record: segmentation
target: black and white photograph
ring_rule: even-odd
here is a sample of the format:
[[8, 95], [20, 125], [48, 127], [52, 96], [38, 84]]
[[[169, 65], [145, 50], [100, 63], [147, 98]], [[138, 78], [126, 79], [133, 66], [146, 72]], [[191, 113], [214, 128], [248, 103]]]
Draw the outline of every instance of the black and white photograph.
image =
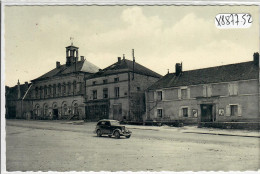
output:
[[32, 172], [121, 172], [145, 172], [226, 171], [260, 171], [260, 135], [259, 131], [260, 119], [260, 72], [259, 55], [260, 9], [258, 5], [118, 5], [58, 4], [9, 3], [3, 1], [1, 8], [1, 131], [1, 173]]

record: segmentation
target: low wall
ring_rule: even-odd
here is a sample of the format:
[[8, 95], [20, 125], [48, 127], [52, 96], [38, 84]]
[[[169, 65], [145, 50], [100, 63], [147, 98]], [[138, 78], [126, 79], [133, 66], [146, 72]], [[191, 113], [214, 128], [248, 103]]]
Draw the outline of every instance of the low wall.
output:
[[217, 123], [211, 122], [202, 122], [198, 124], [198, 127], [210, 127], [214, 128], [229, 129], [238, 129], [255, 130], [259, 130], [260, 126], [260, 122], [215, 122]]

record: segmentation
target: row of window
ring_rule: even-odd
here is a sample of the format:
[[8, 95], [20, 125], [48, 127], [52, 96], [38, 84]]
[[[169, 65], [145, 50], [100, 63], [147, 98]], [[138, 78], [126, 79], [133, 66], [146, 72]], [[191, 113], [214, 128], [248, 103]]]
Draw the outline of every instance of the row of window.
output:
[[[117, 83], [115, 82], [119, 82], [119, 77], [115, 77], [117, 78], [114, 78], [114, 82]], [[105, 78], [103, 81], [103, 84], [107, 84], [108, 82], [107, 78], [106, 80]], [[93, 81], [92, 84], [92, 85], [96, 85], [97, 83], [97, 81]]]
[[[46, 103], [41, 110], [40, 105], [36, 105], [35, 108], [35, 115], [37, 116], [41, 116], [41, 112], [42, 111], [43, 111], [43, 116], [51, 116], [59, 113], [55, 113], [55, 109], [58, 110], [56, 107], [51, 109], [52, 110], [50, 110], [48, 105]], [[79, 114], [78, 109], [78, 104], [76, 103], [74, 103], [72, 107], [72, 111], [67, 105], [68, 104], [63, 104], [61, 108], [61, 114], [64, 115], [68, 115], [70, 114], [77, 115]]]
[[[35, 97], [38, 98], [43, 98], [55, 96], [59, 96], [69, 94], [76, 94], [77, 90], [77, 85], [75, 80], [72, 84], [70, 83], [64, 84], [60, 84], [60, 82], [57, 86], [56, 84], [42, 87], [36, 87], [35, 90]], [[81, 91], [82, 86], [80, 83], [80, 87], [79, 91]]]
[[[190, 88], [186, 87], [185, 87], [178, 89], [178, 98], [181, 99], [186, 99], [190, 98]], [[228, 87], [229, 95], [238, 95], [238, 85], [235, 83], [231, 84], [230, 83]], [[212, 95], [212, 86], [210, 85], [203, 85], [203, 97], [211, 97]], [[163, 100], [164, 96], [164, 91], [157, 91], [155, 95], [156, 100], [159, 101]]]
[[[115, 87], [114, 90], [114, 96], [115, 98], [119, 98], [120, 96], [120, 92], [119, 87]], [[108, 88], [104, 88], [103, 91], [103, 99], [107, 99], [108, 97]], [[93, 90], [92, 93], [93, 100], [97, 99], [98, 93], [98, 91], [97, 90]]]
[[[242, 110], [241, 105], [235, 104], [231, 104], [226, 106], [226, 115], [224, 108], [222, 108], [218, 109], [218, 115], [221, 116], [242, 116]], [[191, 112], [190, 114], [189, 112], [189, 107], [181, 107], [179, 110], [179, 116], [182, 117], [198, 117], [198, 111], [199, 110], [195, 109], [190, 110]], [[157, 109], [157, 117], [162, 118], [163, 116], [163, 109], [161, 108], [159, 109]]]

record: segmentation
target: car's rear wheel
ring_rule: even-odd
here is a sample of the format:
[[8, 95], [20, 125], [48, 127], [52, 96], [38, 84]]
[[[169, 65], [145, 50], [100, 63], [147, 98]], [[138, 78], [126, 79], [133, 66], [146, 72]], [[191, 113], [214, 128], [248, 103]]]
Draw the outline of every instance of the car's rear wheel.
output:
[[131, 136], [132, 135], [127, 135], [126, 138], [130, 138]]
[[114, 134], [115, 138], [119, 139], [120, 137], [120, 133], [117, 131], [115, 131]]
[[102, 136], [102, 134], [101, 130], [97, 130], [97, 136], [100, 137]]

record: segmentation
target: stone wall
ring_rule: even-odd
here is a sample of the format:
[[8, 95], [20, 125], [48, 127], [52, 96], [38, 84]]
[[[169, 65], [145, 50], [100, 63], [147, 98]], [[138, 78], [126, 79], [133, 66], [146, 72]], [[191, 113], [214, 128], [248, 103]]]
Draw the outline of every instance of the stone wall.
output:
[[[259, 103], [258, 90], [258, 80], [243, 80], [245, 81], [231, 82], [237, 84], [237, 94], [231, 95], [229, 87], [231, 83], [226, 83], [206, 84], [211, 86], [211, 95], [206, 97], [203, 91], [205, 85], [200, 85], [188, 86], [190, 93], [189, 97], [185, 99], [179, 98], [178, 93], [179, 87], [168, 89], [162, 89], [163, 97], [162, 101], [155, 100], [156, 91], [147, 91], [146, 94], [147, 101], [146, 104], [147, 119], [154, 120], [159, 119], [157, 114], [158, 109], [163, 109], [163, 115], [161, 120], [184, 120], [195, 123], [200, 122], [201, 118], [201, 106], [206, 104], [210, 104], [213, 108], [212, 110], [214, 117], [213, 121], [218, 122], [226, 122], [231, 121], [236, 122], [243, 121], [250, 122], [259, 121], [259, 114], [258, 107]], [[188, 110], [188, 117], [183, 117], [181, 109], [186, 107]], [[232, 115], [231, 106], [237, 106], [236, 113]], [[198, 114], [193, 114], [196, 112]]]

